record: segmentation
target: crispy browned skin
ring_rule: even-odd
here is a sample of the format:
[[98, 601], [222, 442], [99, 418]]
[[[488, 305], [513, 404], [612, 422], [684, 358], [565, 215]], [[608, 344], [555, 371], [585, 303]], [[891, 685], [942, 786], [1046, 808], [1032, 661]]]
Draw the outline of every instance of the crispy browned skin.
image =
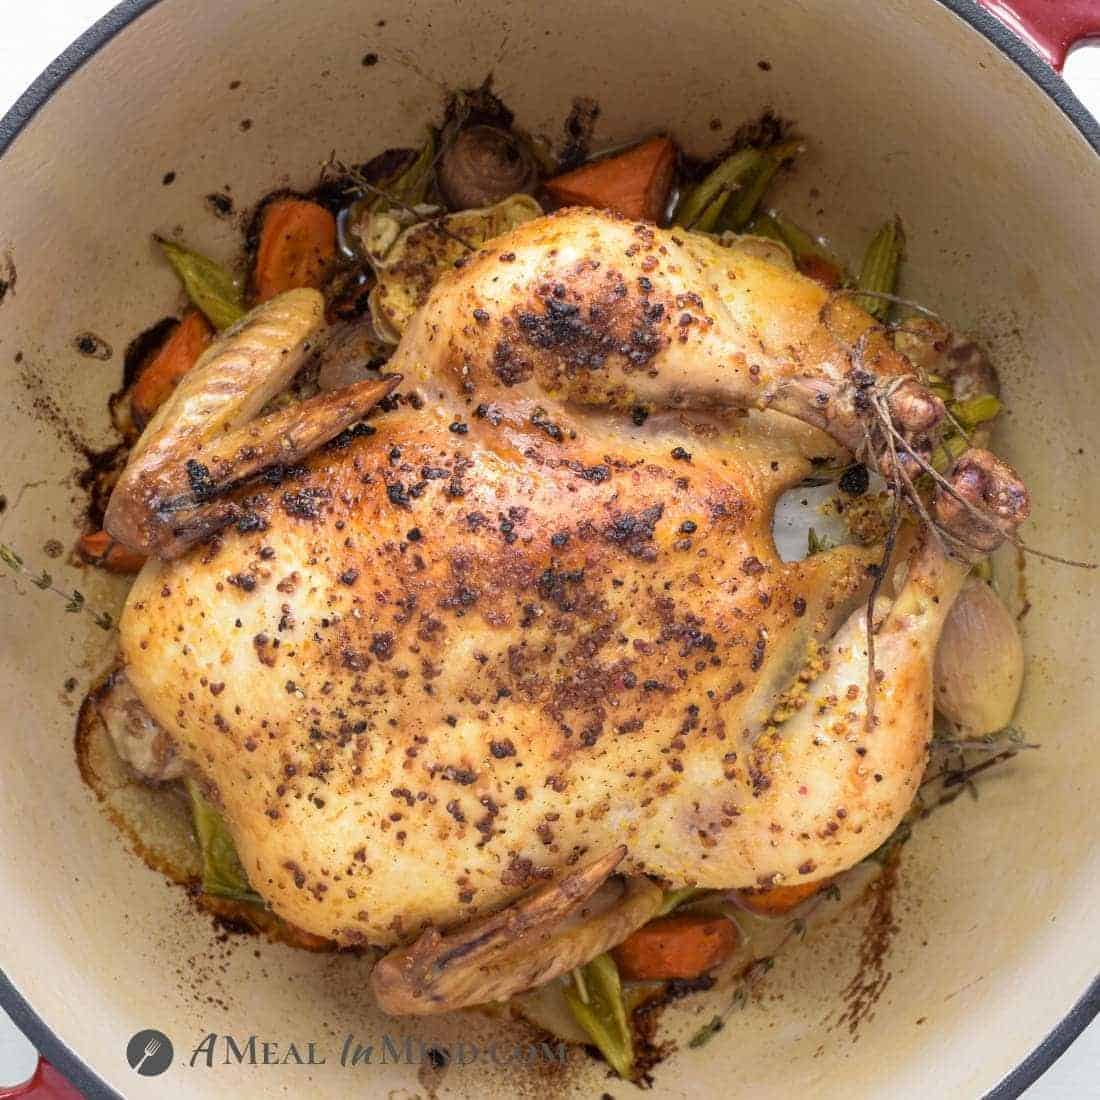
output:
[[359, 420], [396, 386], [400, 378], [367, 379], [253, 419], [270, 398], [281, 392], [300, 366], [322, 321], [323, 299], [315, 290], [300, 288], [283, 294], [252, 311], [203, 354], [160, 407], [138, 441], [111, 496], [103, 522], [108, 535], [136, 553], [167, 559], [177, 557], [197, 542], [240, 520], [242, 511], [231, 492], [270, 468], [290, 466]]
[[[880, 344], [865, 314], [829, 300], [815, 283], [754, 258], [688, 254], [673, 235], [586, 213], [526, 225], [443, 281], [412, 325], [391, 365], [406, 378], [397, 406], [375, 422], [376, 433], [318, 451], [282, 482], [253, 489], [235, 527], [176, 561], [150, 563], [134, 586], [120, 628], [130, 676], [143, 701], [218, 789], [250, 880], [281, 915], [309, 931], [348, 943], [393, 943], [488, 912], [582, 860], [628, 845], [621, 869], [685, 883], [727, 888], [822, 877], [850, 865], [879, 844], [908, 806], [923, 765], [931, 714], [930, 662], [939, 627], [965, 571], [927, 545], [876, 645], [883, 677], [872, 731], [860, 721], [867, 670], [858, 617], [818, 652], [866, 591], [873, 554], [845, 547], [784, 565], [770, 539], [774, 498], [838, 449], [822, 432], [772, 412], [737, 413], [737, 406], [784, 406], [850, 440], [859, 430], [853, 369], [878, 364], [877, 384], [903, 375], [906, 363]], [[780, 696], [812, 655], [822, 676], [809, 701], [783, 726], [767, 725]], [[928, 418], [928, 403], [906, 399], [918, 431]]]
[[[737, 753], [738, 722], [724, 716], [762, 690], [764, 711], [779, 679], [801, 663], [815, 627], [823, 635], [865, 575], [859, 555], [845, 550], [784, 567], [770, 549], [768, 496], [810, 468], [790, 445], [773, 451], [747, 422], [723, 433], [742, 453], [655, 417], [643, 428], [561, 422], [580, 437], [557, 445], [536, 427], [519, 432], [475, 417], [464, 436], [449, 431], [450, 411], [404, 407], [378, 423], [378, 435], [314, 457], [299, 477], [258, 493], [249, 513], [268, 527], [250, 536], [227, 530], [220, 547], [146, 569], [134, 587], [122, 627], [132, 677], [148, 707], [218, 783], [250, 874], [279, 909], [319, 933], [389, 942], [431, 920], [450, 921], [501, 901], [627, 825], [622, 813], [667, 824], [675, 873], [709, 857], [710, 830], [726, 820], [718, 803], [698, 816], [678, 795], [685, 769], [698, 759], [719, 780], [726, 752]], [[316, 843], [329, 827], [339, 830], [340, 844]], [[676, 445], [691, 450], [691, 463], [670, 458]]]

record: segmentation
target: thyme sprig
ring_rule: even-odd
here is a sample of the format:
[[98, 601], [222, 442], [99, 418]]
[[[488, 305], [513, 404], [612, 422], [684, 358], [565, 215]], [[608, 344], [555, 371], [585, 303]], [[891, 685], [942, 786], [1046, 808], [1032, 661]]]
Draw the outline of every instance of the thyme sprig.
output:
[[24, 577], [41, 590], [51, 592], [65, 601], [65, 612], [73, 614], [84, 612], [90, 615], [96, 626], [105, 631], [111, 631], [115, 626], [115, 621], [110, 613], [98, 610], [88, 605], [84, 594], [77, 589], [67, 591], [57, 586], [49, 572], [44, 569], [37, 572], [28, 567], [21, 556], [9, 545], [0, 542], [0, 561], [15, 573]]
[[328, 160], [322, 167], [322, 179], [332, 173], [352, 181], [351, 192], [364, 191], [378, 198], [384, 199], [392, 205], [412, 217], [414, 224], [427, 224], [437, 233], [456, 242], [472, 253], [477, 249], [461, 236], [452, 231], [444, 224], [441, 216], [426, 216], [401, 198], [385, 188], [381, 187], [367, 179], [355, 166], [349, 165], [336, 158], [334, 151]]
[[[917, 822], [929, 816], [933, 811], [952, 802], [965, 791], [976, 799], [979, 792], [974, 780], [989, 770], [1012, 759], [1022, 751], [1039, 749], [1040, 745], [1027, 741], [1020, 729], [1011, 726], [981, 738], [960, 738], [940, 728], [936, 729], [930, 749], [931, 759], [912, 805], [893, 832], [867, 859], [884, 864], [890, 861], [910, 838]], [[970, 759], [968, 753], [980, 753], [984, 757], [977, 761]]]
[[735, 1011], [743, 1010], [747, 1007], [752, 990], [773, 967], [775, 961], [773, 956], [768, 956], [755, 961], [745, 970], [736, 987], [729, 1003], [723, 1011], [713, 1016], [711, 1020], [696, 1032], [689, 1041], [689, 1048], [697, 1049], [705, 1045], [726, 1026], [729, 1018]]

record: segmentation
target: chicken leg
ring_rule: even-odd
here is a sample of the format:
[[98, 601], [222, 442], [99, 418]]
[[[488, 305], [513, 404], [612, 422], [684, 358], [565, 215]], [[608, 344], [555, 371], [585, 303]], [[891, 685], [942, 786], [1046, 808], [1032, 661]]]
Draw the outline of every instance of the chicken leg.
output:
[[896, 352], [872, 318], [845, 297], [751, 252], [729, 249], [700, 234], [658, 228], [590, 210], [573, 209], [527, 223], [484, 248], [439, 283], [405, 335], [390, 367], [427, 388], [448, 381], [471, 407], [490, 400], [504, 401], [505, 416], [551, 399], [627, 412], [639, 407], [705, 410], [744, 408], [776, 409], [823, 429], [852, 451], [860, 450], [868, 439], [868, 390], [882, 394], [902, 435], [918, 443], [944, 418], [943, 402], [916, 382], [911, 362]]

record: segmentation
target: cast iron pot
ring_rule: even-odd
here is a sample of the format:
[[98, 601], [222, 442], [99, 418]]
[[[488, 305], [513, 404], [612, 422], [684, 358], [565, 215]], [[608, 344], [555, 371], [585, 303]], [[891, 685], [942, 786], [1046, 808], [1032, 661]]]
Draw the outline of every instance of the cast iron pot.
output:
[[[121, 352], [130, 336], [176, 307], [178, 289], [149, 240], [180, 225], [192, 246], [227, 257], [240, 241], [236, 226], [213, 217], [203, 196], [228, 186], [241, 209], [277, 185], [307, 184], [333, 149], [350, 158], [415, 140], [450, 86], [478, 84], [488, 73], [528, 129], [558, 135], [574, 95], [590, 95], [602, 106], [597, 141], [611, 145], [666, 126], [691, 151], [713, 151], [737, 123], [770, 105], [812, 139], [812, 150], [781, 196], [787, 211], [830, 234], [841, 254], [857, 255], [870, 230], [896, 210], [904, 215], [910, 242], [905, 289], [987, 343], [1003, 372], [1010, 411], [998, 444], [1027, 477], [1036, 506], [1027, 537], [1052, 552], [1100, 560], [1094, 513], [1100, 398], [1094, 359], [1100, 343], [1100, 131], [1047, 63], [970, 0], [772, 0], [768, 3], [559, 0], [556, 4], [421, 0], [126, 0], [56, 61], [0, 124], [0, 387], [0, 490], [7, 498], [0, 539], [100, 606], [118, 606], [122, 588], [45, 557], [47, 540], [74, 541], [82, 502], [71, 478], [82, 449], [110, 442], [104, 399], [119, 383]], [[1069, 1045], [1100, 1005], [1096, 912], [1100, 904], [1100, 742], [1097, 738], [1096, 575], [1032, 559], [1019, 580], [1011, 554], [997, 565], [1022, 619], [1030, 666], [1018, 724], [1042, 749], [1015, 760], [999, 779], [926, 821], [906, 850], [877, 1005], [854, 1037], [839, 1017], [857, 969], [860, 929], [844, 925], [783, 955], [756, 1000], [702, 1051], [682, 1047], [655, 1072], [655, 1096], [920, 1097], [1016, 1096]], [[414, 1065], [339, 1066], [342, 1039], [452, 1042], [502, 1031], [478, 1020], [386, 1021], [368, 999], [365, 962], [246, 941], [215, 944], [209, 921], [129, 851], [76, 772], [72, 740], [76, 701], [109, 656], [103, 631], [13, 574], [0, 587], [0, 687], [6, 700], [0, 744], [3, 1004], [45, 1054], [90, 1097], [414, 1096], [432, 1085]], [[576, 1055], [565, 1072], [485, 1065], [452, 1067], [439, 1088], [448, 1096], [627, 1095], [633, 1086], [606, 1079], [603, 1065]], [[191, 1051], [208, 1033], [317, 1045], [325, 1066], [188, 1066]], [[1095, 0], [1035, 2], [1036, 23], [1016, 0], [1013, 26], [1046, 34], [1048, 60], [1057, 64], [1074, 35], [1100, 30]], [[162, 1077], [135, 1076], [124, 1055], [130, 1036], [153, 1027], [173, 1038], [177, 1059]], [[690, 999], [664, 1026], [681, 1040], [716, 1006]], [[73, 340], [91, 331], [114, 350], [107, 361], [81, 356]]]

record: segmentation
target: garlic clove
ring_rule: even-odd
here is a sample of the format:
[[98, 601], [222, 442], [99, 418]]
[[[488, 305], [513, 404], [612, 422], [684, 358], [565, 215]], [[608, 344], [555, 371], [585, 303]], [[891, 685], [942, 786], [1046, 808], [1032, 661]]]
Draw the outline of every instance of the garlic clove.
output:
[[935, 704], [938, 711], [968, 734], [977, 737], [1001, 730], [1011, 721], [1020, 693], [1023, 677], [1023, 648], [1015, 620], [990, 585], [972, 578], [965, 585], [954, 603], [944, 626], [936, 653], [934, 668]]

